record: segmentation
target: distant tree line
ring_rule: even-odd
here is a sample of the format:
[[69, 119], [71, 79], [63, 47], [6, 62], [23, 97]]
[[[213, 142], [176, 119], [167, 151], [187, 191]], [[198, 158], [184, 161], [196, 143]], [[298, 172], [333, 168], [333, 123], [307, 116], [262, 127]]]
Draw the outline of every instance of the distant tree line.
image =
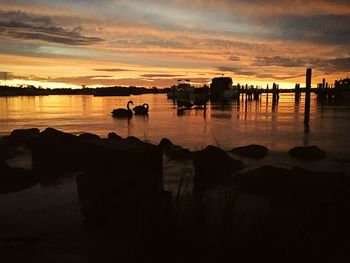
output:
[[26, 96], [49, 95], [84, 95], [107, 96], [124, 96], [145, 94], [149, 94], [166, 93], [170, 88], [165, 88], [161, 89], [156, 87], [150, 88], [130, 86], [128, 87], [117, 86], [111, 87], [85, 88], [78, 89], [66, 88], [57, 88], [53, 89], [49, 88], [44, 89], [33, 86], [20, 87], [8, 86], [0, 86], [0, 96]]

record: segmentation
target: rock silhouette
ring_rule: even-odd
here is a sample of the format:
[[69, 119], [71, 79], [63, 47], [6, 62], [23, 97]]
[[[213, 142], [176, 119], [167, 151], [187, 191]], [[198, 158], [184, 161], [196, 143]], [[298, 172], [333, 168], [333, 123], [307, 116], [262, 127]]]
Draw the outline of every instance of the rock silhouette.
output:
[[26, 169], [11, 167], [9, 166], [5, 163], [0, 161], [0, 194], [2, 194], [20, 191], [33, 186], [37, 184], [38, 183], [38, 179], [36, 175], [31, 171]]
[[12, 131], [10, 135], [4, 136], [0, 138], [0, 161], [9, 159], [15, 157], [18, 153], [23, 151], [25, 147], [26, 148], [29, 148], [33, 141], [34, 141], [38, 138], [40, 130], [36, 128], [31, 128], [33, 129], [17, 129]]
[[224, 151], [214, 146], [208, 146], [203, 150], [197, 151], [194, 156], [194, 165], [195, 169], [194, 184], [195, 191], [200, 192], [205, 189], [220, 182], [223, 179], [244, 168], [243, 162], [233, 159]]
[[299, 146], [301, 147], [296, 147], [289, 150], [289, 154], [291, 157], [300, 159], [305, 160], [318, 160], [326, 158], [326, 152], [322, 150], [317, 146]]
[[[297, 262], [311, 262], [316, 258], [322, 261], [324, 254], [318, 251], [324, 249], [333, 256], [338, 257], [337, 250], [346, 251], [349, 230], [350, 211], [348, 207], [349, 197], [349, 179], [342, 174], [327, 172], [310, 171], [300, 168], [286, 169], [267, 166], [236, 175], [232, 186], [246, 195], [266, 197], [268, 206], [261, 217], [259, 230], [255, 229], [249, 234], [251, 241], [258, 236], [262, 237], [259, 245], [264, 247], [264, 251], [261, 256], [268, 262], [271, 256], [282, 258], [283, 262], [287, 262], [291, 253]], [[275, 249], [282, 246], [284, 251]], [[260, 251], [256, 247], [255, 251]]]
[[76, 177], [81, 210], [88, 220], [98, 221], [103, 220], [120, 220], [124, 222], [134, 222], [135, 226], [157, 232], [169, 221], [169, 207], [171, 202], [169, 193], [163, 191], [163, 176], [162, 153], [159, 147], [141, 141], [135, 137], [129, 137], [125, 139], [111, 140], [98, 144], [93, 145], [89, 152], [96, 152], [93, 158], [87, 156], [88, 162], [93, 162], [94, 164], [85, 167], [84, 172]]
[[39, 136], [40, 130], [36, 128], [31, 128], [29, 129], [16, 129], [11, 132], [8, 139], [9, 139], [11, 143], [16, 144], [22, 144], [27, 145], [29, 144]]
[[81, 139], [88, 140], [99, 140], [101, 139], [98, 135], [90, 133], [83, 133], [79, 135], [80, 140]]
[[168, 138], [164, 138], [160, 141], [159, 146], [162, 150], [170, 159], [181, 160], [188, 160], [193, 158], [193, 154], [190, 150], [178, 145], [174, 145]]
[[122, 137], [113, 132], [112, 132], [108, 134], [108, 139], [113, 140], [117, 140], [122, 139]]
[[244, 157], [259, 159], [263, 158], [267, 155], [268, 149], [267, 147], [260, 145], [251, 144], [251, 145], [244, 146], [240, 147], [233, 148], [230, 152], [238, 155]]
[[10, 136], [17, 139], [25, 138], [30, 137], [37, 137], [39, 135], [40, 131], [38, 128], [31, 128], [29, 129], [16, 129], [11, 132]]
[[0, 161], [8, 159], [14, 156], [16, 151], [12, 143], [10, 143], [9, 138], [9, 136], [5, 136], [5, 137], [0, 138]]
[[281, 208], [286, 207], [294, 207], [298, 204], [310, 205], [323, 204], [328, 200], [343, 199], [338, 195], [342, 195], [347, 192], [348, 180], [344, 175], [336, 173], [326, 172], [313, 172], [299, 168], [288, 169], [282, 168], [278, 168], [271, 166], [266, 166], [239, 174], [235, 177], [234, 181], [240, 185], [242, 190], [265, 196], [270, 198], [276, 206]]
[[81, 148], [79, 146], [80, 142], [79, 137], [71, 134], [62, 132], [52, 128], [48, 128], [41, 132], [37, 140], [32, 143], [30, 149], [31, 149], [33, 164], [33, 169], [40, 171], [48, 176], [54, 172], [69, 172], [80, 171], [82, 163], [85, 158], [83, 157], [88, 153], [83, 153]]
[[33, 168], [41, 174], [40, 180], [55, 179], [56, 174], [52, 174], [53, 169], [62, 176], [68, 172], [79, 172], [76, 179], [81, 207], [81, 211], [86, 218], [93, 221], [98, 220], [122, 219], [127, 221], [138, 220], [137, 224], [146, 225], [150, 228], [157, 229], [165, 224], [161, 221], [169, 222], [163, 218], [169, 213], [169, 206], [171, 202], [169, 194], [163, 190], [163, 176], [162, 153], [159, 147], [142, 141], [132, 136], [124, 139], [113, 133], [109, 134], [109, 139], [100, 139], [96, 136], [89, 134], [77, 136], [49, 128], [43, 131], [32, 145]]

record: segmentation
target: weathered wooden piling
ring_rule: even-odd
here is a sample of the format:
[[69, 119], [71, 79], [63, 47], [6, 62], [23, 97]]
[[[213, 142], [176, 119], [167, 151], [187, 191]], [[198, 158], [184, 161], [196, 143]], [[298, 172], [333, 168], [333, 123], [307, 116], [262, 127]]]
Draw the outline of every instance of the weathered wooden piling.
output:
[[306, 71], [306, 83], [305, 100], [305, 104], [304, 119], [304, 123], [308, 123], [309, 122], [310, 114], [310, 97], [311, 85], [312, 69], [310, 68], [309, 67]]
[[273, 92], [273, 101], [277, 102], [276, 101], [278, 100], [279, 96], [279, 89], [276, 83], [273, 83], [272, 94]]
[[299, 101], [301, 95], [300, 88], [300, 84], [295, 84], [295, 101]]
[[256, 88], [253, 92], [254, 101], [255, 100], [259, 100], [260, 97], [260, 93], [258, 89]]

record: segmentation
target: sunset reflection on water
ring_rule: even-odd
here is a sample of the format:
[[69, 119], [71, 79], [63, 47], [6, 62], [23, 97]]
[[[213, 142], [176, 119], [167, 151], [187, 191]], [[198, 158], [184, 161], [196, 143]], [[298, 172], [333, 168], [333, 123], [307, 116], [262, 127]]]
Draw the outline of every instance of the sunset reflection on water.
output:
[[[298, 102], [294, 102], [294, 95], [288, 95], [282, 94], [278, 102], [273, 103], [272, 96], [263, 95], [259, 101], [246, 101], [242, 95], [239, 101], [230, 101], [224, 104], [216, 103], [209, 103], [205, 109], [197, 109], [185, 110], [182, 115], [177, 114], [176, 104], [172, 100], [168, 100], [164, 94], [154, 95], [145, 95], [126, 97], [96, 97], [85, 95], [40, 96], [30, 97], [0, 97], [0, 135], [4, 135], [15, 129], [37, 127], [42, 130], [49, 126], [60, 130], [77, 134], [85, 132], [95, 133], [103, 137], [112, 131], [124, 137], [129, 136], [135, 136], [153, 143], [158, 143], [162, 137], [168, 137], [175, 143], [194, 149], [200, 149], [210, 144], [217, 145], [225, 149], [237, 146], [255, 143], [264, 145], [273, 150], [283, 151], [295, 146], [307, 144], [316, 144], [333, 151], [350, 151], [350, 141], [347, 137], [347, 132], [350, 127], [350, 106], [327, 106], [317, 104], [316, 97], [312, 97], [311, 106], [310, 132], [305, 134], [304, 115], [304, 97]], [[115, 108], [125, 108], [129, 100], [134, 101], [134, 106], [148, 103], [150, 107], [149, 116], [134, 116], [130, 120], [112, 118], [111, 111]]]

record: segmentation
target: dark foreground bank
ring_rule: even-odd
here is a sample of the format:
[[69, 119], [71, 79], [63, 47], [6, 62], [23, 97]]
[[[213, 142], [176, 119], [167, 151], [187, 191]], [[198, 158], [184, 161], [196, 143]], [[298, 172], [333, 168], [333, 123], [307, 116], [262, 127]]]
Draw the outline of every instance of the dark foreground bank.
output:
[[[17, 130], [0, 139], [0, 207], [4, 214], [0, 220], [0, 256], [3, 262], [90, 262], [142, 261], [183, 262], [193, 261], [216, 262], [224, 261], [233, 262], [341, 262], [350, 260], [349, 179], [347, 174], [331, 172], [311, 171], [296, 167], [290, 169], [265, 166], [247, 170], [243, 159], [264, 159], [270, 152], [265, 146], [253, 145], [232, 149], [229, 153], [212, 145], [195, 153], [164, 139], [156, 146], [133, 137], [123, 138], [112, 132], [105, 139], [89, 133], [77, 136], [49, 128], [41, 132], [37, 129]], [[179, 170], [177, 191], [170, 192], [164, 190], [164, 161], [175, 160], [179, 166], [184, 163], [193, 165], [195, 173], [188, 175], [185, 170]], [[308, 162], [327, 158], [327, 153], [317, 147], [295, 147], [289, 151], [290, 159], [296, 158]], [[32, 161], [25, 167], [14, 167], [12, 160], [17, 156], [27, 154]], [[25, 199], [33, 194], [38, 187], [42, 187], [42, 192], [29, 206]], [[6, 210], [17, 217], [12, 219], [6, 214]]]

